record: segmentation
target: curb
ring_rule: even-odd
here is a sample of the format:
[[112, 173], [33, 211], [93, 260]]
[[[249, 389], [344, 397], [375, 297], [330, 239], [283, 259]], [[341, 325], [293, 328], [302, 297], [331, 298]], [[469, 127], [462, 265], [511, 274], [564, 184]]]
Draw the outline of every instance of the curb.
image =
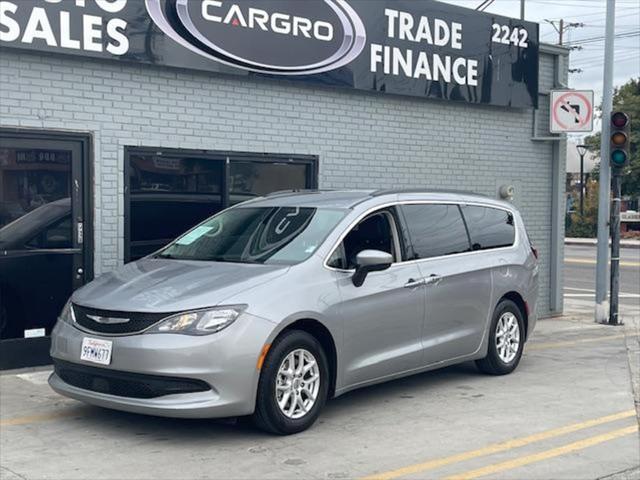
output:
[[[574, 245], [583, 246], [596, 245], [598, 240], [589, 238], [564, 238], [564, 245]], [[626, 240], [621, 240], [620, 244], [621, 248], [640, 249], [640, 240], [632, 240], [628, 239]], [[610, 240], [609, 243], [610, 246]]]

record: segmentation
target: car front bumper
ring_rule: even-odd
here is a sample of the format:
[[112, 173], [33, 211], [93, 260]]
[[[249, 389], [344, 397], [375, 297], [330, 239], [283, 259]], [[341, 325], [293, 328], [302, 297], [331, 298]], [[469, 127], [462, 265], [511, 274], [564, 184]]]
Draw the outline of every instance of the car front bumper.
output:
[[[244, 313], [228, 328], [215, 334], [203, 336], [194, 336], [174, 334], [141, 334], [122, 336], [108, 336], [86, 332], [59, 320], [52, 333], [51, 355], [52, 359], [81, 367], [88, 367], [87, 371], [104, 371], [105, 375], [125, 373], [205, 382], [211, 389], [204, 391], [170, 394], [149, 398], [137, 398], [106, 393], [92, 389], [81, 388], [66, 382], [55, 371], [49, 379], [49, 385], [58, 393], [87, 403], [114, 409], [159, 416], [193, 418], [214, 418], [247, 415], [254, 412], [258, 375], [257, 362], [261, 351], [274, 327], [272, 322]], [[81, 345], [84, 337], [113, 341], [111, 362], [107, 367], [80, 360]]]

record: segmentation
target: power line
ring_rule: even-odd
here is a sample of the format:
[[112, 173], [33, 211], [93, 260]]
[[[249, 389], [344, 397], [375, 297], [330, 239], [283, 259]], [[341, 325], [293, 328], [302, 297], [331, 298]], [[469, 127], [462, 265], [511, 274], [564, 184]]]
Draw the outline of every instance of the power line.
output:
[[483, 1], [475, 10], [479, 11], [483, 11], [492, 4], [495, 0], [483, 0]]
[[[579, 39], [573, 41], [567, 42], [566, 46], [567, 45], [584, 45], [582, 44], [601, 42], [604, 40], [605, 36], [594, 36], [596, 37], [591, 37]], [[640, 35], [640, 30], [629, 31], [621, 32], [615, 35], [614, 34], [614, 38], [631, 38]]]

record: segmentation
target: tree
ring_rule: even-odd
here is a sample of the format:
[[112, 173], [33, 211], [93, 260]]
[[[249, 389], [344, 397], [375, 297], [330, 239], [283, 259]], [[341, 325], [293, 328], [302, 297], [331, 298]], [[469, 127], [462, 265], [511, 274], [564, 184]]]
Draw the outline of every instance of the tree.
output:
[[[640, 78], [636, 79], [631, 78], [628, 82], [614, 90], [613, 103], [613, 111], [619, 110], [627, 113], [631, 118], [630, 141], [630, 160], [629, 165], [623, 170], [622, 194], [636, 197], [640, 197], [640, 152], [638, 148], [640, 141]], [[584, 143], [589, 146], [590, 150], [600, 155], [601, 133], [599, 133], [586, 137]], [[592, 178], [598, 178], [598, 167], [592, 173]], [[597, 110], [602, 114], [602, 104]], [[603, 119], [603, 121], [609, 121], [609, 119]]]
[[[578, 210], [567, 215], [566, 222], [566, 237], [577, 237], [592, 238], [596, 236], [597, 230], [598, 193], [598, 183], [591, 178], [586, 184], [586, 193], [584, 199], [584, 216], [581, 216]], [[578, 205], [578, 195], [574, 194], [574, 205]]]

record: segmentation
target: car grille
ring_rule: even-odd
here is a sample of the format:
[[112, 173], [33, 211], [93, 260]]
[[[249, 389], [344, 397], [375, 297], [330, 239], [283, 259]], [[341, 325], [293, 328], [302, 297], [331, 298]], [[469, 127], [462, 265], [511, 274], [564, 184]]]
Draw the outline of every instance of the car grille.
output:
[[95, 392], [130, 398], [153, 398], [167, 395], [200, 392], [211, 390], [210, 386], [201, 380], [172, 377], [157, 376], [117, 371], [81, 365], [53, 359], [55, 374], [66, 383], [75, 387]]
[[[143, 313], [101, 310], [81, 306], [74, 304], [73, 307], [76, 323], [83, 328], [93, 332], [110, 335], [138, 333], [146, 329], [164, 318], [173, 314], [171, 313]], [[123, 319], [122, 323], [103, 323], [90, 318], [90, 316], [108, 318], [112, 320], [117, 319]]]

